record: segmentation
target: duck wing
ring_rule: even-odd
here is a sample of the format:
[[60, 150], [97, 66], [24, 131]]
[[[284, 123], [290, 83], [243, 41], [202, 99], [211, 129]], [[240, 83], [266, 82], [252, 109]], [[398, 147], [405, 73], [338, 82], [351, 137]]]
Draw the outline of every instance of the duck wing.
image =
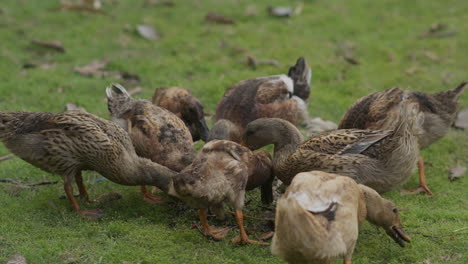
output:
[[360, 154], [373, 145], [389, 136], [392, 131], [369, 130], [347, 129], [342, 129], [327, 132], [311, 137], [302, 143], [297, 149], [306, 151], [306, 150], [329, 154], [336, 154], [340, 155], [351, 154]]

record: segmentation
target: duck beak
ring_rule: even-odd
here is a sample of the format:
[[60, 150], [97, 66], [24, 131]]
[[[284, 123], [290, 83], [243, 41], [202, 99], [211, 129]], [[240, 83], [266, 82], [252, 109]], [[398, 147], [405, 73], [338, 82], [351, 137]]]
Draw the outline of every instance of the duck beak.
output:
[[202, 118], [198, 120], [198, 129], [200, 137], [204, 142], [206, 142], [208, 138], [209, 134], [209, 130], [207, 126], [204, 118]]
[[402, 247], [405, 247], [405, 243], [403, 242], [411, 242], [411, 239], [402, 226], [397, 226], [393, 225], [387, 232], [388, 235], [396, 242]]

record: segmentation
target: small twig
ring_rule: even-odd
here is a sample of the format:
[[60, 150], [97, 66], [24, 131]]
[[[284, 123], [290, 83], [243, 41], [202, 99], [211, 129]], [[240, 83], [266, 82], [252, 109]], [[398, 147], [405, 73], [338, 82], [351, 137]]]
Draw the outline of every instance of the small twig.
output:
[[414, 234], [419, 234], [425, 237], [432, 238], [442, 238], [439, 236], [433, 236], [424, 234], [420, 232], [410, 232]]
[[28, 188], [40, 185], [58, 184], [58, 181], [45, 181], [29, 184], [22, 183], [19, 181], [10, 178], [6, 178], [4, 179], [0, 179], [0, 182], [11, 183], [15, 185]]
[[461, 231], [467, 229], [468, 229], [468, 227], [464, 227], [453, 231], [451, 232], [456, 232]]
[[0, 157], [0, 161], [4, 161], [10, 159], [14, 156], [13, 154], [10, 154]]

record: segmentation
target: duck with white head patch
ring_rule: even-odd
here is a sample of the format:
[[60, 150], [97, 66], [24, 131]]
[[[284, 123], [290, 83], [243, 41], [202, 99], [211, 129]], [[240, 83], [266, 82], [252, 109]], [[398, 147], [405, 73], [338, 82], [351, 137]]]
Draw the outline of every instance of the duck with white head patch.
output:
[[[300, 57], [294, 66], [290, 67], [288, 74], [277, 75], [254, 78], [242, 81], [230, 87], [225, 93], [223, 98], [218, 104], [215, 117], [216, 122], [213, 128], [218, 133], [211, 133], [209, 139], [216, 139], [237, 140], [244, 130], [248, 123], [256, 119], [270, 117], [280, 118], [288, 121], [296, 125], [302, 122], [307, 116], [307, 105], [310, 92], [310, 85], [312, 73], [310, 68], [305, 59]], [[232, 129], [237, 133], [223, 132], [219, 131], [225, 129]], [[226, 125], [226, 121], [232, 123], [231, 125]], [[222, 137], [233, 135], [231, 138]]]

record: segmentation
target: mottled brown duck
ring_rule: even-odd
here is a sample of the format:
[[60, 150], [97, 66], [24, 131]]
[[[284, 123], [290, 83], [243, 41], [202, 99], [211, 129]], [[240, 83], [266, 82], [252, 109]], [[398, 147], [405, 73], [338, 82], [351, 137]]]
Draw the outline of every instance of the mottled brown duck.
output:
[[[252, 121], [259, 118], [282, 118], [297, 125], [307, 117], [307, 104], [310, 92], [311, 70], [304, 58], [300, 57], [297, 61], [295, 65], [290, 68], [288, 74], [285, 74], [255, 78], [242, 81], [230, 87], [225, 93], [217, 107], [215, 118], [215, 123], [213, 129], [227, 129], [232, 127], [224, 124], [219, 124], [220, 120], [228, 120], [234, 125], [233, 129], [240, 132], [242, 134], [247, 124]], [[229, 135], [230, 131], [224, 133], [224, 135]], [[219, 139], [229, 139], [227, 138], [216, 138]]]
[[233, 242], [240, 243], [254, 243], [265, 244], [261, 242], [250, 240], [245, 230], [243, 223], [243, 216], [242, 209], [244, 205], [245, 195], [245, 190], [250, 190], [259, 186], [270, 186], [273, 179], [272, 168], [272, 162], [267, 151], [262, 151], [254, 153], [247, 148], [231, 141], [215, 140], [205, 144], [192, 163], [178, 174], [171, 178], [174, 179], [169, 186], [169, 194], [177, 197], [191, 206], [198, 209], [200, 221], [202, 225], [204, 235], [217, 239], [224, 238], [221, 234], [225, 229], [215, 229], [208, 224], [206, 217], [208, 207], [213, 208], [218, 215], [222, 215], [223, 202], [228, 200], [235, 210], [235, 218], [240, 230], [240, 235], [233, 240]]
[[[85, 170], [94, 170], [115, 183], [126, 185], [155, 185], [161, 187], [165, 192], [171, 175], [176, 173], [145, 158], [139, 157], [136, 153], [129, 136], [124, 130], [114, 123], [80, 110], [76, 110], [63, 113], [43, 113], [20, 111], [0, 111], [0, 139], [11, 152], [27, 162], [45, 171], [63, 176], [64, 184], [64, 190], [74, 210], [81, 216], [85, 218], [97, 218], [103, 215], [99, 209], [89, 210], [82, 210], [74, 196], [72, 184], [75, 179], [81, 198], [88, 202], [88, 194], [84, 185], [81, 172]], [[162, 173], [165, 177], [159, 177]]]
[[[413, 102], [419, 105], [419, 110], [424, 116], [424, 121], [422, 124], [422, 132], [418, 136], [419, 147], [424, 149], [447, 134], [455, 119], [458, 107], [458, 99], [466, 87], [468, 83], [464, 82], [454, 89], [432, 94], [417, 92], [413, 92], [396, 88], [386, 90], [370, 94], [360, 99], [352, 105], [342, 119], [339, 126], [340, 129], [349, 129], [353, 128], [362, 129], [380, 129], [385, 120], [403, 104], [409, 102]], [[420, 186], [416, 189], [403, 192], [410, 193], [417, 193], [424, 192], [432, 196], [432, 193], [426, 184], [426, 179], [424, 171], [424, 162], [421, 155], [418, 160], [419, 176]]]
[[170, 87], [166, 88], [157, 88], [152, 98], [152, 103], [158, 106], [166, 109], [173, 113], [183, 120], [190, 132], [192, 136], [193, 141], [202, 140], [206, 142], [209, 132], [205, 119], [205, 114], [203, 108], [203, 106], [199, 100], [193, 96], [191, 92], [186, 89], [178, 87]]
[[383, 198], [373, 189], [357, 183], [351, 178], [319, 171], [312, 171], [298, 174], [287, 189], [285, 194], [278, 201], [276, 210], [275, 231], [271, 248], [272, 253], [290, 263], [329, 263], [339, 257], [343, 258], [345, 264], [350, 264], [358, 236], [359, 227], [366, 219], [373, 224], [384, 229], [387, 234], [401, 246], [405, 246], [404, 242], [410, 242], [410, 238], [405, 231], [402, 226], [398, 210], [392, 202]]
[[[294, 176], [299, 173], [315, 170], [319, 170], [351, 177], [358, 182], [375, 189], [380, 193], [389, 191], [403, 184], [411, 175], [415, 167], [419, 152], [416, 135], [423, 116], [419, 113], [415, 104], [408, 104], [388, 119], [382, 130], [363, 130], [353, 129], [329, 131], [312, 137], [303, 142], [302, 135], [294, 125], [282, 119], [268, 118], [255, 120], [248, 125], [243, 137], [243, 141], [250, 149], [254, 150], [270, 144], [274, 144], [274, 168], [275, 174], [284, 184], [289, 185]], [[394, 130], [386, 130], [387, 127], [397, 128]]]
[[[175, 171], [180, 171], [191, 163], [194, 156], [193, 141], [189, 131], [182, 120], [174, 114], [167, 110], [157, 106], [146, 100], [138, 99], [133, 99], [125, 89], [125, 88], [118, 84], [114, 84], [106, 89], [109, 113], [113, 121], [117, 123], [128, 132], [138, 155], [149, 159]], [[146, 190], [145, 186], [141, 187], [144, 200], [153, 203], [159, 201], [160, 197], [152, 194]]]

